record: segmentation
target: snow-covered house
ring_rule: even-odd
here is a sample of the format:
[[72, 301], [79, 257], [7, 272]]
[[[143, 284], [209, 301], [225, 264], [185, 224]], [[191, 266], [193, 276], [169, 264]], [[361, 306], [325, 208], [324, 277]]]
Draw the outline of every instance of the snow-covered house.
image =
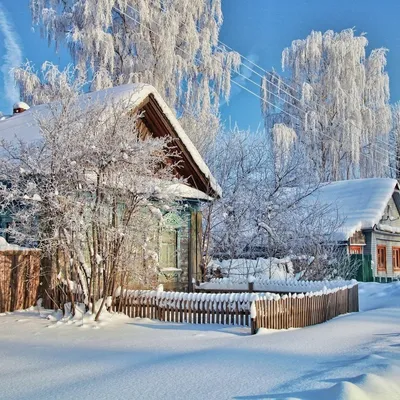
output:
[[[159, 266], [159, 280], [170, 288], [184, 290], [190, 289], [192, 278], [197, 278], [201, 275], [200, 268], [200, 248], [202, 217], [199, 206], [201, 202], [208, 201], [221, 195], [221, 190], [198, 151], [184, 131], [174, 113], [168, 106], [154, 87], [144, 84], [130, 84], [81, 95], [84, 104], [106, 101], [111, 101], [115, 103], [122, 101], [129, 101], [129, 108], [134, 112], [140, 113], [144, 116], [139, 120], [137, 128], [142, 136], [164, 137], [169, 136], [173, 138], [180, 162], [177, 174], [185, 180], [186, 184], [180, 183], [174, 184], [174, 189], [180, 201], [187, 205], [180, 215], [172, 214], [164, 216], [164, 221], [168, 222], [170, 228], [161, 232], [157, 242]], [[37, 123], [37, 114], [45, 114], [49, 106], [40, 105], [0, 122], [0, 139], [20, 138], [24, 141], [40, 140], [41, 136]], [[0, 220], [0, 227], [4, 228], [9, 221], [4, 215]]]
[[340, 227], [335, 234], [335, 239], [347, 246], [348, 254], [354, 254], [371, 255], [373, 274], [376, 280], [383, 281], [400, 276], [400, 188], [398, 183], [395, 179], [383, 178], [369, 178], [334, 182], [321, 186], [316, 192], [313, 197], [317, 199], [318, 203], [330, 205], [333, 212], [337, 214], [342, 222]]

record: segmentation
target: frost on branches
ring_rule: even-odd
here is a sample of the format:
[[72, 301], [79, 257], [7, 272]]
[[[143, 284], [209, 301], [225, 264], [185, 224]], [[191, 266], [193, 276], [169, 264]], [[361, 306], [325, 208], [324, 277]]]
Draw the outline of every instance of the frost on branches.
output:
[[[338, 264], [343, 267], [340, 271], [341, 276], [347, 277], [348, 270], [344, 271], [344, 266], [351, 267], [340, 259], [340, 249], [335, 245], [334, 234], [341, 226], [343, 222], [333, 206], [318, 204], [313, 195], [321, 185], [309, 171], [302, 154], [290, 148], [290, 155], [282, 153], [278, 163], [273, 154], [265, 150], [269, 144], [269, 139], [263, 133], [245, 132], [235, 129], [219, 135], [213, 149], [208, 152], [208, 163], [222, 188], [223, 196], [220, 200], [210, 203], [204, 210], [204, 218], [206, 222], [204, 229], [205, 235], [203, 252], [205, 256], [204, 265], [208, 265], [212, 259], [220, 258], [226, 260], [288, 257], [302, 259], [301, 271], [309, 279], [317, 279], [338, 276]], [[284, 140], [290, 145], [290, 140]]]
[[262, 97], [273, 105], [263, 101], [262, 108], [266, 127], [270, 133], [276, 123], [282, 123], [294, 129], [298, 137], [297, 145], [304, 148], [308, 159], [322, 181], [326, 181], [364, 177], [376, 177], [392, 175], [392, 171], [388, 168], [389, 154], [388, 135], [391, 130], [391, 112], [389, 104], [389, 80], [386, 70], [386, 49], [375, 49], [367, 56], [366, 52], [367, 40], [364, 35], [356, 36], [351, 28], [338, 33], [331, 31], [323, 33], [313, 31], [306, 39], [293, 41], [291, 46], [284, 50], [282, 56], [282, 67], [290, 74], [286, 80], [275, 73], [266, 74], [262, 82]]
[[[220, 96], [228, 98], [230, 91], [231, 68], [237, 69], [241, 61], [238, 53], [225, 51], [218, 44], [219, 31], [222, 24], [221, 0], [171, 0], [167, 1], [149, 0], [30, 0], [33, 23], [40, 25], [42, 33], [57, 49], [62, 45], [68, 46], [77, 68], [77, 76], [87, 78], [86, 70], [93, 79], [90, 89], [97, 90], [128, 83], [147, 83], [153, 85], [166, 100], [170, 107], [175, 109], [178, 115], [187, 115], [206, 121], [211, 118], [215, 119], [214, 126], [218, 121], [218, 111]], [[20, 80], [20, 85], [25, 89], [23, 93], [30, 94], [28, 81]], [[189, 131], [196, 145], [200, 131]], [[207, 132], [203, 134], [210, 137], [216, 133], [215, 127], [213, 132]], [[183, 120], [184, 129], [191, 128]]]
[[[108, 296], [112, 296], [116, 287], [133, 280], [144, 283], [156, 275], [157, 257], [156, 240], [164, 209], [172, 210], [177, 207], [173, 192], [167, 189], [172, 181], [176, 182], [173, 173], [174, 163], [169, 162], [174, 152], [167, 139], [140, 139], [136, 124], [140, 116], [132, 114], [128, 101], [121, 102], [113, 101], [95, 102], [88, 96], [80, 97], [73, 93], [57, 102], [47, 105], [43, 112], [34, 115], [42, 136], [42, 140], [27, 142], [15, 140], [1, 143], [0, 167], [2, 184], [0, 188], [2, 210], [10, 214], [14, 222], [10, 232], [20, 244], [39, 246], [48, 260], [49, 275], [58, 282], [48, 282], [49, 288], [58, 283], [75, 282], [66, 286], [69, 297], [74, 307], [74, 289], [83, 292], [87, 306], [99, 315]], [[101, 307], [95, 310], [95, 303], [103, 299]]]
[[400, 179], [400, 102], [396, 102], [392, 107], [392, 120], [393, 126], [390, 139], [390, 144], [395, 151], [391, 155], [391, 163], [392, 169], [396, 173], [391, 175], [398, 180]]

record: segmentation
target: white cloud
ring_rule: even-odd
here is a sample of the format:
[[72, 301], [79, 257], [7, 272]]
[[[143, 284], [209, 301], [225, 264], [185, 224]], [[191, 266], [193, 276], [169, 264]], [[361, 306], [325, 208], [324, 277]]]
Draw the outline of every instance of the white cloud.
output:
[[12, 104], [19, 99], [19, 92], [15, 85], [13, 77], [10, 72], [11, 68], [21, 65], [22, 61], [22, 53], [19, 36], [15, 29], [9, 16], [1, 4], [0, 5], [0, 32], [3, 34], [5, 53], [3, 57], [1, 69], [4, 77], [4, 90], [6, 99]]

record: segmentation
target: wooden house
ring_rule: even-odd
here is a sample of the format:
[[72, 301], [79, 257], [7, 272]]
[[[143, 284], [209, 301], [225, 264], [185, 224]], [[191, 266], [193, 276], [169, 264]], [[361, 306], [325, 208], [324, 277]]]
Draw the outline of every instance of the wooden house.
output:
[[320, 186], [315, 195], [319, 202], [330, 205], [333, 212], [337, 214], [343, 223], [335, 234], [336, 240], [344, 245], [348, 254], [356, 254], [369, 260], [374, 280], [385, 282], [400, 278], [400, 190], [398, 180], [386, 178], [373, 178], [369, 179], [360, 179], [334, 182]]
[[[155, 239], [154, 248], [158, 249], [158, 282], [163, 283], [166, 289], [183, 290], [191, 290], [192, 280], [201, 278], [200, 264], [201, 256], [201, 237], [202, 218], [200, 207], [201, 202], [209, 201], [221, 195], [221, 190], [198, 151], [184, 131], [174, 113], [168, 106], [154, 87], [144, 84], [129, 84], [82, 95], [87, 105], [91, 101], [129, 101], [129, 108], [143, 115], [137, 125], [141, 136], [163, 137], [168, 136], [172, 138], [179, 158], [179, 168], [176, 173], [185, 180], [186, 184], [179, 183], [175, 189], [180, 202], [186, 203], [184, 210], [178, 215], [171, 213], [163, 217], [169, 227], [160, 231], [159, 237]], [[41, 105], [29, 109], [29, 110], [0, 122], [0, 138], [18, 137], [26, 141], [40, 140], [40, 133], [34, 118], [35, 114], [43, 112], [46, 105]], [[4, 215], [0, 224], [6, 225], [10, 221]]]

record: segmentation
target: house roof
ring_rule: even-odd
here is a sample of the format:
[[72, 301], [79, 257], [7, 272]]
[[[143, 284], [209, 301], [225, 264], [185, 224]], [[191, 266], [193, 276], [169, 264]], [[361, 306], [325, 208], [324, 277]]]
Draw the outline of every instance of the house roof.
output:
[[340, 181], [324, 184], [313, 193], [312, 197], [316, 200], [318, 204], [329, 205], [331, 212], [338, 216], [343, 223], [335, 236], [337, 240], [346, 240], [352, 236], [356, 231], [367, 229], [371, 229], [379, 223], [385, 211], [387, 204], [393, 195], [397, 207], [400, 207], [399, 185], [396, 179], [382, 178], [371, 178], [369, 179], [357, 179], [344, 181]]
[[[156, 129], [159, 136], [169, 134], [175, 139], [175, 143], [186, 162], [185, 173], [191, 186], [202, 192], [215, 197], [221, 196], [222, 191], [200, 154], [181, 126], [174, 113], [165, 102], [161, 96], [153, 86], [146, 84], [129, 84], [80, 95], [83, 107], [93, 103], [102, 103], [107, 102], [111, 104], [121, 101], [128, 101], [127, 106], [135, 109], [144, 111], [144, 123], [152, 128], [153, 133]], [[44, 104], [32, 107], [25, 112], [0, 121], [0, 139], [11, 140], [15, 138], [28, 142], [42, 139], [36, 120], [38, 115], [45, 116], [49, 111], [49, 104]], [[193, 191], [189, 194], [194, 195]]]

